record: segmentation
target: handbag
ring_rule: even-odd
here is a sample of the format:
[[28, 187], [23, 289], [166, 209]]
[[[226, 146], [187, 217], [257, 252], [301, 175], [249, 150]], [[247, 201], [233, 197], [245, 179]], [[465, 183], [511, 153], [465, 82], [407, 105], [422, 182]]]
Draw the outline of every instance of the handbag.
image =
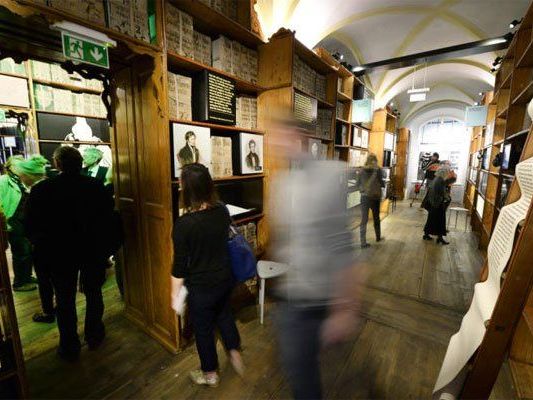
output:
[[256, 276], [257, 274], [257, 262], [255, 256], [251, 247], [244, 237], [244, 236], [239, 233], [234, 226], [230, 225], [229, 232], [228, 249], [233, 277], [239, 282], [244, 282]]

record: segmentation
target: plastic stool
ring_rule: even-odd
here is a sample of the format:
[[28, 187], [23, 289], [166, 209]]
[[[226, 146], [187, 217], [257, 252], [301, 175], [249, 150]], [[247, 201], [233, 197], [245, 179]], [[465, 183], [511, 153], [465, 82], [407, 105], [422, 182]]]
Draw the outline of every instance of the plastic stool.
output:
[[452, 212], [455, 212], [455, 223], [454, 228], [457, 228], [458, 217], [459, 213], [465, 213], [465, 233], [467, 230], [467, 226], [469, 211], [468, 209], [461, 207], [451, 207], [449, 208], [448, 221], [447, 226], [449, 226]]
[[260, 279], [259, 301], [260, 311], [260, 323], [263, 324], [264, 318], [265, 287], [266, 278], [268, 279], [280, 276], [286, 273], [289, 267], [288, 265], [274, 262], [262, 260], [258, 262], [257, 268], [257, 272]]

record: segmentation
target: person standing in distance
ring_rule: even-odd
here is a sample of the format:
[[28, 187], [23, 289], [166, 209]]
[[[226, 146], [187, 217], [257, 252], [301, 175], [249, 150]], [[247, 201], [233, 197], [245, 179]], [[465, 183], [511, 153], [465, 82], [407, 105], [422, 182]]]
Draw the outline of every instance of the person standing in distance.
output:
[[113, 202], [102, 183], [95, 179], [81, 174], [82, 166], [82, 155], [73, 147], [63, 146], [57, 148], [53, 156], [55, 166], [61, 172], [56, 176], [40, 182], [34, 186], [28, 199], [26, 213], [26, 227], [28, 236], [34, 247], [34, 254], [41, 267], [49, 270], [56, 297], [56, 316], [60, 335], [58, 355], [68, 361], [75, 361], [79, 356], [81, 345], [77, 331], [76, 294], [79, 274], [83, 293], [86, 297], [85, 338], [90, 350], [96, 349], [104, 340], [105, 330], [102, 320], [104, 306], [101, 288], [104, 282], [108, 257], [115, 251], [109, 243], [113, 243]]
[[366, 234], [369, 212], [369, 210], [372, 210], [376, 240], [378, 242], [382, 240], [380, 222], [380, 204], [382, 192], [382, 188], [385, 187], [382, 170], [379, 168], [377, 158], [375, 154], [371, 153], [368, 156], [364, 166], [359, 173], [357, 181], [359, 189], [361, 193], [361, 214], [360, 235], [361, 247], [364, 248], [371, 246], [366, 242]]

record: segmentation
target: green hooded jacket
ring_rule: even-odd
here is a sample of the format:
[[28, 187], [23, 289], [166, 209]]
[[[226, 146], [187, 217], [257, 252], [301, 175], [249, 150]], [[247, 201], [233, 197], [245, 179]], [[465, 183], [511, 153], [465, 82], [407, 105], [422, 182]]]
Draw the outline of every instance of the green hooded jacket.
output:
[[8, 174], [0, 176], [0, 211], [4, 214], [6, 218], [8, 227], [8, 231], [10, 231], [9, 220], [15, 213], [20, 202], [22, 195], [21, 190], [15, 179]]

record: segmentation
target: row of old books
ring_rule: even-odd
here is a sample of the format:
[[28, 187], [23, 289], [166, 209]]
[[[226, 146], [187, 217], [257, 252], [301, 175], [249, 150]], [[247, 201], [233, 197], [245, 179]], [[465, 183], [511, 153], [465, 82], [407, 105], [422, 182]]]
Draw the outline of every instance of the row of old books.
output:
[[360, 167], [364, 166], [365, 163], [368, 155], [368, 151], [354, 149], [350, 149], [349, 154], [348, 163], [350, 167]]
[[295, 56], [293, 75], [294, 87], [316, 97], [321, 100], [326, 101], [326, 77], [318, 73], [302, 61], [300, 57]]
[[237, 226], [237, 230], [245, 239], [250, 245], [256, 255], [258, 250], [257, 231], [257, 227], [254, 222], [250, 222], [250, 223]]
[[171, 119], [192, 120], [192, 108], [191, 104], [192, 94], [192, 78], [172, 73], [169, 70], [168, 75], [168, 92], [169, 116]]
[[32, 0], [32, 2], [37, 4], [46, 5], [61, 11], [97, 25], [105, 26], [134, 38], [149, 42], [155, 35], [155, 31], [150, 32], [150, 19], [155, 19], [155, 10], [149, 11], [149, 0], [39, 0]]
[[216, 11], [222, 14], [235, 21], [237, 21], [237, 10], [238, 0], [200, 0], [200, 1]]
[[322, 136], [327, 138], [331, 138], [331, 133], [332, 119], [333, 115], [331, 110], [325, 109], [318, 109], [317, 116], [316, 133], [318, 136]]
[[208, 36], [194, 30], [194, 23], [193, 18], [189, 15], [168, 3], [166, 14], [166, 26], [167, 46], [168, 50], [177, 54], [197, 61], [207, 66], [211, 66], [241, 79], [255, 83], [257, 82], [257, 52], [242, 45], [223, 36], [219, 36], [215, 41]]
[[232, 142], [230, 137], [211, 136], [211, 171], [214, 178], [231, 176], [233, 175], [232, 152]]
[[344, 119], [342, 120], [347, 120], [347, 118], [345, 118], [345, 116], [344, 109], [345, 111], [344, 103], [338, 101], [336, 104], [336, 112], [337, 118]]
[[0, 61], [0, 73], [14, 74], [17, 75], [26, 76], [26, 71], [25, 64], [23, 63], [18, 64], [11, 58], [5, 58], [1, 60]]
[[102, 118], [106, 118], [107, 112], [103, 102], [99, 95], [84, 93], [74, 93], [68, 90], [57, 89], [47, 85], [43, 85], [34, 83], [34, 92], [35, 106], [37, 111], [45, 111]]
[[253, 97], [245, 96], [240, 96], [236, 98], [236, 126], [246, 129], [257, 129], [257, 99]]
[[71, 85], [77, 87], [103, 91], [103, 85], [101, 81], [94, 79], [85, 79], [77, 73], [70, 74], [59, 65], [57, 64], [53, 64], [32, 60], [31, 61], [31, 71], [33, 79], [37, 81], [48, 82]]

